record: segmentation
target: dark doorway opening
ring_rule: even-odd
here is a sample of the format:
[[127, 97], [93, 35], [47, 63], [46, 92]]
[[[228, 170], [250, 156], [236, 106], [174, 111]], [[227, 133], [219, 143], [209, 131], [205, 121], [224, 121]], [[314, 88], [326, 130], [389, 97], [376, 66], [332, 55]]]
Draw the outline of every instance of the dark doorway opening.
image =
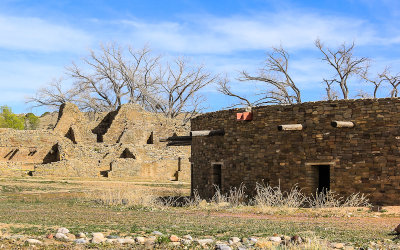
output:
[[103, 177], [108, 177], [108, 172], [110, 171], [100, 171], [100, 175]]
[[314, 167], [318, 168], [317, 169], [317, 181], [318, 193], [322, 192], [326, 192], [330, 190], [330, 165], [318, 165]]
[[147, 144], [153, 144], [154, 143], [153, 138], [153, 133], [152, 131], [149, 137], [148, 136]]
[[195, 195], [194, 194], [194, 181], [193, 183], [194, 179], [194, 172], [193, 167], [194, 169], [194, 165], [192, 162], [190, 165], [190, 174], [191, 190], [191, 196]]
[[77, 144], [76, 139], [75, 132], [73, 128], [71, 126], [68, 131], [65, 136], [65, 137], [69, 139], [75, 144]]
[[221, 190], [222, 178], [221, 173], [221, 169], [222, 165], [220, 164], [213, 164], [212, 167], [212, 181], [213, 185], [214, 185], [220, 189], [218, 190]]

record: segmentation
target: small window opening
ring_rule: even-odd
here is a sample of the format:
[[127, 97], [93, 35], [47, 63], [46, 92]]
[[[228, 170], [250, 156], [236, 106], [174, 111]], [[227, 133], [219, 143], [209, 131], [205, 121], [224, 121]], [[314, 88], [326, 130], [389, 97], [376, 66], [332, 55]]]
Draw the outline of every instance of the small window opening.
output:
[[49, 152], [46, 155], [43, 160], [43, 164], [47, 164], [48, 163], [60, 161], [61, 159], [60, 153], [58, 149], [58, 144], [54, 144], [56, 145], [53, 145]]
[[11, 155], [10, 154], [9, 160], [11, 160], [19, 151], [19, 149], [15, 149]]
[[65, 135], [65, 137], [69, 139], [75, 144], [77, 144], [76, 139], [75, 132], [71, 126], [68, 131]]
[[153, 133], [152, 131], [147, 141], [147, 144], [153, 144]]
[[6, 158], [14, 151], [14, 150], [15, 149], [12, 150], [3, 157]]
[[181, 171], [181, 157], [178, 157], [178, 171]]
[[136, 159], [135, 155], [127, 148], [126, 147], [120, 156], [120, 158], [129, 158]]
[[103, 177], [108, 177], [108, 172], [110, 171], [107, 170], [105, 171], [100, 171], [100, 175]]
[[28, 156], [32, 156], [36, 154], [37, 152], [37, 150], [35, 149], [30, 149], [29, 154], [28, 152]]

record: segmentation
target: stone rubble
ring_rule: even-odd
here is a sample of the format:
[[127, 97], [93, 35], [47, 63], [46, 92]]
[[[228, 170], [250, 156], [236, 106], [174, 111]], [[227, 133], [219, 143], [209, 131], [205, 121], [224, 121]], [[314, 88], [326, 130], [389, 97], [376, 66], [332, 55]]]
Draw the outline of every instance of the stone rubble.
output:
[[[179, 236], [174, 234], [165, 234], [156, 230], [150, 234], [131, 236], [106, 235], [101, 232], [94, 232], [90, 234], [81, 232], [74, 234], [69, 233], [69, 229], [61, 228], [55, 232], [55, 237], [51, 239], [46, 235], [40, 236], [36, 238], [27, 237], [23, 235], [1, 235], [0, 239], [6, 239], [11, 240], [12, 244], [26, 244], [32, 246], [32, 248], [40, 246], [45, 247], [54, 244], [68, 244], [77, 245], [94, 244], [99, 246], [103, 245], [107, 248], [117, 248], [122, 247], [135, 248], [134, 245], [141, 246], [147, 249], [172, 248], [185, 249], [200, 248], [224, 250], [230, 250], [235, 249], [239, 250], [250, 249], [311, 249], [342, 249], [347, 250], [360, 249], [360, 247], [348, 243], [338, 242], [328, 242], [316, 239], [303, 238], [298, 235], [289, 236], [287, 235], [275, 235], [268, 237], [231, 237], [225, 240], [217, 240], [213, 238], [194, 238], [190, 235]], [[365, 249], [400, 249], [400, 245], [398, 241], [386, 239], [381, 241], [369, 242], [367, 247], [362, 247]], [[397, 227], [394, 232], [397, 233]]]

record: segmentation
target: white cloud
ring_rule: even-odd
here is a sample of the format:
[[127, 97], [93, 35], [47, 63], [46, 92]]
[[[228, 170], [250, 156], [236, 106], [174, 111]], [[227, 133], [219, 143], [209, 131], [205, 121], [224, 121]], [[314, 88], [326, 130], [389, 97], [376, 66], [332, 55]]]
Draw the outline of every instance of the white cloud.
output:
[[124, 20], [119, 22], [122, 26], [127, 40], [143, 43], [147, 42], [163, 50], [184, 53], [228, 53], [247, 50], [264, 50], [281, 44], [287, 48], [298, 49], [311, 48], [315, 39], [320, 38], [324, 41], [335, 45], [344, 41], [356, 41], [358, 45], [378, 43], [382, 41], [374, 27], [365, 20], [350, 17], [336, 16], [326, 16], [298, 11], [287, 11], [285, 12], [255, 14], [251, 16], [235, 16], [227, 17], [203, 16], [186, 16], [182, 22], [162, 22], [154, 23], [137, 20]]
[[[61, 76], [64, 70], [63, 66], [60, 66], [42, 63], [25, 61], [26, 60], [16, 61], [11, 60], [9, 61], [0, 61], [0, 89], [4, 90], [8, 89], [9, 90], [14, 89], [12, 90], [29, 91], [34, 91], [41, 87], [45, 86], [52, 78]], [[0, 94], [0, 100], [6, 97], [3, 91]]]
[[85, 32], [81, 30], [65, 26], [58, 24], [54, 24], [39, 18], [27, 17], [16, 17], [0, 15], [0, 48], [18, 50], [28, 50], [44, 52], [71, 51], [86, 49], [91, 42], [91, 37]]

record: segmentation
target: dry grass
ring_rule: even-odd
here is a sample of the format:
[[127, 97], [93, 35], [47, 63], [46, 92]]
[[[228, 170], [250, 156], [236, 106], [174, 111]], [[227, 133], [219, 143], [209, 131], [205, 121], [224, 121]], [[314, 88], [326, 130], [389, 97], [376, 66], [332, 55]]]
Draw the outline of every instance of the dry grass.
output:
[[102, 190], [93, 190], [85, 192], [85, 199], [87, 199], [103, 205], [107, 205], [111, 206], [115, 205], [134, 206], [151, 207], [157, 205], [157, 198], [151, 190], [144, 188], [129, 188], [125, 185], [119, 185], [119, 186]]
[[212, 203], [218, 204], [225, 203], [229, 203], [229, 205], [233, 207], [237, 207], [242, 205], [246, 205], [248, 196], [245, 193], [245, 186], [242, 182], [238, 188], [234, 187], [233, 187], [225, 194], [222, 193], [218, 186], [214, 186], [216, 190], [213, 197], [211, 198]]
[[324, 208], [347, 207], [367, 207], [371, 206], [368, 199], [366, 195], [360, 193], [352, 194], [346, 198], [338, 196], [335, 192], [328, 190], [330, 191], [317, 192], [306, 199], [305, 201], [308, 207], [315, 208]]
[[286, 192], [281, 190], [280, 186], [274, 187], [262, 184], [257, 184], [254, 198], [249, 198], [245, 191], [247, 190], [243, 184], [236, 188], [231, 188], [228, 192], [224, 193], [217, 187], [214, 195], [209, 202], [201, 199], [196, 189], [192, 196], [185, 196], [186, 192], [179, 188], [169, 188], [167, 196], [165, 190], [158, 187], [133, 186], [130, 184], [115, 184], [115, 185], [93, 190], [86, 191], [83, 199], [102, 205], [111, 206], [118, 206], [136, 208], [144, 208], [154, 210], [167, 210], [173, 207], [184, 207], [188, 209], [212, 211], [230, 210], [232, 212], [244, 212], [280, 215], [302, 215], [307, 214], [314, 217], [337, 217], [360, 216], [361, 213], [365, 214], [365, 210], [356, 208], [349, 210], [343, 208], [350, 207], [363, 207], [365, 208], [369, 206], [368, 200], [365, 195], [359, 194], [354, 194], [346, 198], [341, 197], [332, 192], [323, 192], [307, 197], [303, 194], [298, 186], [294, 186], [290, 191]]
[[306, 199], [306, 197], [301, 193], [301, 189], [297, 186], [295, 186], [288, 192], [283, 192], [280, 187], [281, 186], [273, 187], [267, 185], [256, 183], [256, 194], [254, 198], [254, 205], [261, 207], [272, 207], [293, 208], [297, 208], [302, 207]]
[[228, 203], [232, 207], [244, 206], [245, 205], [254, 206], [265, 210], [271, 208], [277, 208], [289, 210], [307, 207], [310, 208], [325, 208], [348, 207], [367, 207], [371, 206], [368, 199], [364, 194], [356, 193], [345, 198], [338, 196], [335, 192], [331, 191], [316, 192], [316, 193], [308, 197], [303, 194], [297, 185], [291, 188], [291, 190], [287, 192], [282, 190], [280, 186], [273, 187], [265, 184], [256, 183], [255, 191], [256, 195], [251, 199], [249, 199], [245, 192], [245, 187], [242, 183], [238, 188], [234, 187], [230, 189], [226, 194], [222, 193], [218, 186], [215, 186], [215, 193], [210, 202], [215, 204]]

